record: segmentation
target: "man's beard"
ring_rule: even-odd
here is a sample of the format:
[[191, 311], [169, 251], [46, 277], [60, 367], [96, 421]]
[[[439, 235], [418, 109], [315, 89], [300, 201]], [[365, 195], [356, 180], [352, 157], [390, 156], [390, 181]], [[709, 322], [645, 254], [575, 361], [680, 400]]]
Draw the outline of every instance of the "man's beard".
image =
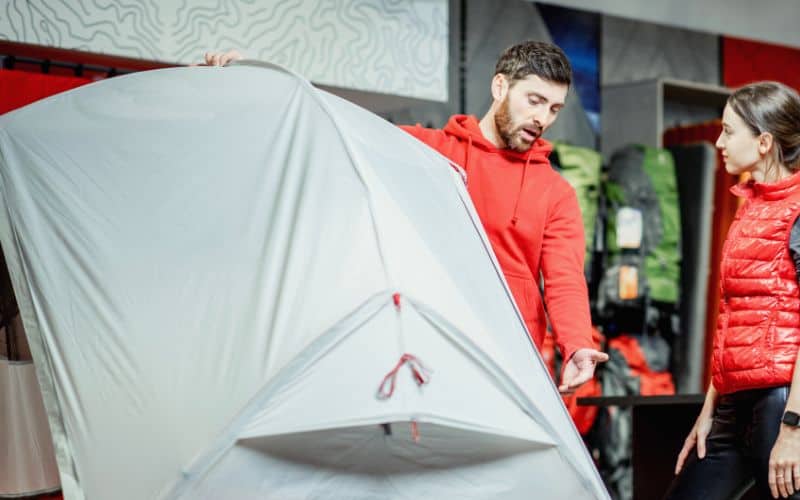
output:
[[538, 127], [527, 127], [529, 131], [533, 132], [533, 140], [529, 142], [524, 139], [522, 135], [523, 125], [515, 127], [510, 113], [509, 106], [508, 96], [506, 96], [499, 108], [494, 117], [496, 128], [501, 138], [507, 147], [519, 152], [524, 152], [529, 150], [535, 140], [541, 136], [542, 130]]

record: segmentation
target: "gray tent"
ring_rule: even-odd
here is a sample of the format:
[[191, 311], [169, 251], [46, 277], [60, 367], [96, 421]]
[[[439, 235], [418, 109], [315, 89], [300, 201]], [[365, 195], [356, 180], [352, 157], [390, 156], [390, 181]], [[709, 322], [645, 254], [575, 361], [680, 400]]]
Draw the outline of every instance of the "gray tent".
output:
[[607, 494], [525, 330], [455, 166], [391, 124], [280, 69], [258, 64], [223, 68], [177, 68], [135, 74], [85, 86], [0, 117], [0, 234], [44, 395], [66, 499], [516, 498], [607, 498]]

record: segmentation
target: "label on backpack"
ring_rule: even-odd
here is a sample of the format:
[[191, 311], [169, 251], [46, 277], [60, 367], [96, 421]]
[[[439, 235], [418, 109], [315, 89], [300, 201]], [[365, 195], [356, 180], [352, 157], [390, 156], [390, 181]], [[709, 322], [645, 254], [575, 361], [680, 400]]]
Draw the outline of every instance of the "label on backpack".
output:
[[643, 228], [643, 219], [641, 210], [630, 207], [622, 207], [617, 211], [616, 218], [616, 228], [617, 244], [618, 248], [635, 249], [639, 248], [642, 242]]
[[638, 269], [633, 266], [621, 265], [619, 273], [619, 298], [623, 300], [637, 299], [638, 295]]

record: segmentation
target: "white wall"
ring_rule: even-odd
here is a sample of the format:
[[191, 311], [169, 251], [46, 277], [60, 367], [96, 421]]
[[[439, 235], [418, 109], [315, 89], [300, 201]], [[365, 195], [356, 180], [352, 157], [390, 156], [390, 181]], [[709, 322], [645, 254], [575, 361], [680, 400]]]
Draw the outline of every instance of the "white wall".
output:
[[718, 36], [700, 32], [609, 16], [602, 16], [601, 43], [602, 51], [600, 55], [601, 81], [602, 86], [613, 84], [662, 78], [670, 78], [718, 85], [721, 81], [720, 68], [720, 45]]
[[[467, 21], [466, 74], [466, 112], [480, 117], [488, 110], [491, 103], [490, 84], [497, 60], [503, 50], [512, 45], [528, 39], [552, 42], [549, 31], [536, 6], [523, 0], [468, 0], [466, 16]], [[559, 113], [559, 118], [545, 134], [545, 139], [566, 141], [572, 144], [591, 148], [596, 147], [597, 140], [586, 115], [577, 92], [573, 90], [568, 95], [566, 108]]]
[[197, 62], [206, 50], [238, 48], [251, 58], [271, 61], [289, 67], [315, 82], [335, 86], [440, 101], [448, 100], [448, 0], [126, 0], [1, 0], [0, 5], [0, 39], [175, 63]]

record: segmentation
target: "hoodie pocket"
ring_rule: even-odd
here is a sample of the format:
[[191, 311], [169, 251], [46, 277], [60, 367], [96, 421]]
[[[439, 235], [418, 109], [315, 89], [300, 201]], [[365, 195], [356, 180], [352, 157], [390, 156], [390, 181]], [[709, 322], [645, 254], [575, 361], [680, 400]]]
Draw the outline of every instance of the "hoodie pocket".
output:
[[539, 330], [539, 320], [540, 316], [541, 302], [538, 289], [534, 281], [530, 278], [520, 276], [508, 273], [504, 273], [515, 301], [531, 334], [535, 336], [535, 332]]

